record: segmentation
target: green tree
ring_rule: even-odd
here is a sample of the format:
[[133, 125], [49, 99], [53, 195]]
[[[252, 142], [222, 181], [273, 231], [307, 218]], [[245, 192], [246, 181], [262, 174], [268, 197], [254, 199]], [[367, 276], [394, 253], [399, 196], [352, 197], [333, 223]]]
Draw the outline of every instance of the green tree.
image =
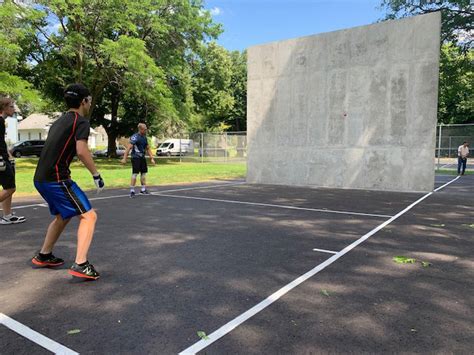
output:
[[225, 123], [225, 119], [230, 113], [234, 106], [234, 99], [232, 95], [231, 85], [232, 81], [232, 61], [228, 51], [214, 42], [210, 42], [208, 46], [202, 46], [199, 55], [193, 63], [193, 81], [194, 91], [193, 96], [198, 116], [197, 128], [201, 130], [211, 130], [219, 128], [224, 130], [228, 128]]
[[23, 79], [19, 74], [27, 64], [27, 59], [24, 54], [22, 49], [28, 36], [28, 31], [22, 19], [16, 16], [16, 8], [12, 1], [5, 1], [0, 7], [0, 95], [10, 96], [16, 99], [23, 115], [27, 115], [30, 111], [40, 108], [43, 103], [39, 94], [33, 87], [29, 81]]
[[474, 16], [472, 5], [470, 4], [471, 0], [382, 0], [381, 7], [386, 9], [387, 13], [385, 19], [393, 19], [434, 12], [441, 11], [442, 19], [441, 37], [442, 42], [451, 42], [457, 44], [465, 50], [472, 49], [473, 39], [472, 35], [474, 28], [473, 16]]
[[247, 79], [246, 54], [236, 51], [231, 52], [213, 42], [202, 48], [192, 65], [193, 75], [193, 99], [197, 113], [191, 123], [191, 127], [195, 130], [213, 131], [246, 130], [246, 83]]
[[439, 98], [438, 121], [446, 124], [453, 123], [474, 123], [474, 74], [473, 70], [474, 56], [473, 51], [464, 52], [457, 46], [451, 43], [447, 43], [442, 46], [441, 50], [440, 65]]
[[438, 0], [434, 1], [424, 0], [413, 1], [407, 0], [382, 0], [381, 5], [387, 12], [385, 19], [392, 19], [428, 13], [440, 10], [442, 15], [439, 90], [438, 121], [444, 123], [474, 123], [474, 106], [473, 71], [474, 67], [473, 52], [474, 14], [470, 0]]
[[[189, 100], [189, 79], [186, 82], [187, 58], [205, 39], [215, 37], [221, 29], [214, 25], [208, 12], [203, 11], [201, 1], [169, 0], [69, 0], [37, 1], [38, 6], [31, 8], [17, 6], [18, 15], [30, 24], [32, 34], [27, 51], [36, 64], [27, 75], [36, 77], [36, 85], [59, 103], [61, 98], [61, 89], [70, 82], [83, 82], [91, 89], [93, 98], [91, 115], [92, 123], [105, 125], [109, 140], [109, 152], [115, 152], [115, 140], [118, 136], [133, 131], [139, 121], [146, 121], [156, 128], [160, 120], [176, 121], [192, 110], [192, 104]], [[112, 119], [104, 119], [109, 113]]]
[[231, 88], [234, 101], [234, 105], [226, 121], [231, 126], [231, 130], [238, 131], [246, 131], [247, 95], [247, 55], [246, 51], [242, 52], [236, 51], [231, 52], [232, 69]]

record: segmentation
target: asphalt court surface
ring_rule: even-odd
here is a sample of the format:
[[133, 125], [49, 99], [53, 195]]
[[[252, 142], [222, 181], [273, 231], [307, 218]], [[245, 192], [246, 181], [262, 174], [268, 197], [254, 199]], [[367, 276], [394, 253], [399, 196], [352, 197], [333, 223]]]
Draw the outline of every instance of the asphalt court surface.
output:
[[[128, 199], [126, 190], [113, 190], [90, 196], [99, 218], [89, 259], [101, 273], [101, 279], [95, 282], [76, 283], [65, 271], [74, 259], [76, 221], [71, 221], [53, 252], [66, 260], [65, 268], [33, 270], [28, 261], [41, 244], [50, 216], [42, 201], [22, 201], [21, 213], [29, 219], [26, 223], [1, 229], [0, 252], [1, 275], [0, 312], [56, 342], [78, 353], [178, 353], [199, 342], [198, 330], [210, 334], [333, 255], [316, 249], [338, 252], [404, 209], [425, 194], [302, 188], [220, 182], [188, 186], [164, 186], [153, 188], [154, 195]], [[468, 310], [472, 276], [468, 262], [472, 248], [472, 197], [474, 178], [465, 176], [429, 197], [366, 241], [215, 342], [204, 348], [203, 353], [286, 353], [408, 351], [441, 351], [449, 349], [461, 352], [473, 347], [472, 340], [464, 334], [473, 323]], [[0, 324], [0, 353], [49, 353], [44, 349]], [[393, 264], [391, 257], [401, 254], [413, 256], [432, 262], [432, 267]], [[436, 188], [450, 181], [454, 176], [437, 176]], [[433, 302], [426, 301], [427, 292], [433, 296]], [[423, 331], [432, 322], [428, 336]]]

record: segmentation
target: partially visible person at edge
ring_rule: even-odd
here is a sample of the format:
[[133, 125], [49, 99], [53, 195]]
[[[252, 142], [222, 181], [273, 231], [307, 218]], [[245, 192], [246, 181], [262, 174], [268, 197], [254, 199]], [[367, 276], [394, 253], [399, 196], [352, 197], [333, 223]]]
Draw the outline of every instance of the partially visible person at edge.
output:
[[0, 201], [2, 205], [2, 209], [3, 215], [0, 219], [0, 225], [18, 224], [26, 221], [25, 217], [15, 215], [11, 209], [13, 193], [16, 191], [14, 158], [13, 157], [8, 150], [5, 139], [6, 129], [6, 118], [12, 116], [15, 112], [15, 106], [14, 102], [11, 98], [5, 97], [0, 99], [0, 184], [2, 187], [2, 191], [0, 191]]
[[68, 271], [72, 276], [92, 280], [98, 279], [100, 275], [89, 262], [87, 256], [92, 241], [97, 219], [97, 215], [87, 197], [77, 184], [71, 179], [69, 166], [72, 160], [76, 155], [90, 172], [99, 191], [104, 188], [104, 182], [97, 170], [88, 147], [88, 140], [90, 129], [89, 120], [85, 117], [89, 112], [91, 105], [92, 98], [88, 89], [83, 84], [71, 84], [64, 90], [64, 97], [68, 110], [58, 119], [51, 126], [35, 172], [34, 181], [35, 187], [48, 204], [51, 213], [54, 217], [47, 230], [42, 248], [32, 259], [32, 263], [37, 267], [55, 267], [64, 264], [64, 260], [53, 255], [52, 251], [55, 244], [72, 217], [78, 216], [79, 222], [77, 233], [77, 248], [75, 261]]
[[463, 144], [458, 147], [458, 167], [457, 171], [458, 175], [464, 175], [465, 173], [467, 162], [467, 157], [469, 154], [469, 145], [467, 142], [463, 142]]
[[138, 132], [131, 136], [129, 144], [123, 156], [122, 163], [125, 164], [129, 153], [131, 150], [132, 174], [130, 188], [130, 196], [131, 198], [135, 197], [135, 186], [138, 174], [140, 174], [140, 179], [141, 185], [140, 194], [144, 195], [148, 195], [149, 193], [146, 187], [146, 175], [148, 171], [145, 155], [147, 153], [149, 154], [151, 164], [155, 165], [155, 161], [153, 157], [153, 154], [146, 138], [147, 126], [143, 122], [138, 125]]

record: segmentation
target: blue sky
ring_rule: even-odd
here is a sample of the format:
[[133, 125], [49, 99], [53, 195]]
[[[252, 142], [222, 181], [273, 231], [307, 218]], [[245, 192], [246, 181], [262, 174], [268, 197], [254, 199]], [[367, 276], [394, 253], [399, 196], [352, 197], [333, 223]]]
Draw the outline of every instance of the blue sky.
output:
[[385, 12], [380, 9], [381, 0], [206, 0], [205, 7], [210, 10], [213, 15], [214, 21], [223, 24], [224, 32], [220, 37], [217, 43], [230, 50], [242, 50], [254, 45], [280, 40], [321, 33], [373, 23], [382, 18]]

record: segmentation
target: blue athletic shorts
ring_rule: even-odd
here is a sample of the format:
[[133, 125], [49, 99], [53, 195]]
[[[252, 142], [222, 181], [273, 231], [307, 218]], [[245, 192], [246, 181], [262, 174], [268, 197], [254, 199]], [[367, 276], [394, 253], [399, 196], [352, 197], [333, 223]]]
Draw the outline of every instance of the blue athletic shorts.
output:
[[86, 195], [73, 180], [66, 180], [66, 181], [56, 182], [34, 182], [35, 187], [48, 204], [49, 205], [50, 213], [55, 216], [60, 214], [63, 219], [67, 219], [88, 212], [92, 207]]

